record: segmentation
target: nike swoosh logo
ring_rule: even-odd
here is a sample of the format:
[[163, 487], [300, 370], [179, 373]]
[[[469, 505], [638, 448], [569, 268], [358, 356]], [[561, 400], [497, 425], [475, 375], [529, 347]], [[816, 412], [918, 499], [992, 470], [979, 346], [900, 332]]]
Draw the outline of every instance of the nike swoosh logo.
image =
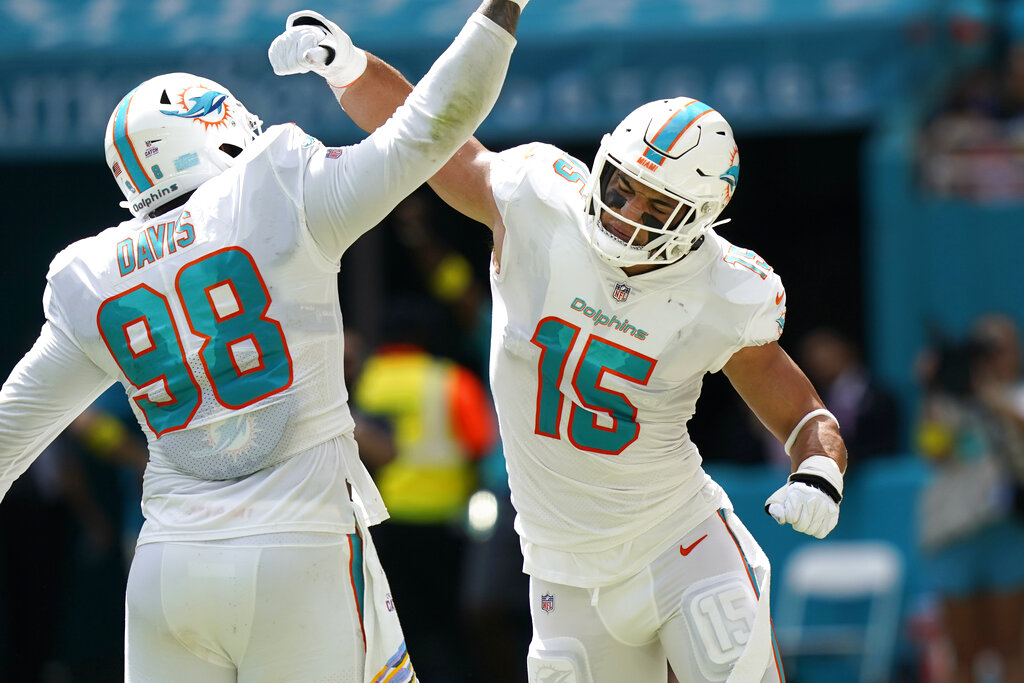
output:
[[699, 544], [705, 539], [708, 538], [706, 534], [700, 538], [687, 547], [680, 546], [680, 554], [683, 556], [688, 556], [696, 547]]
[[780, 305], [784, 295], [784, 291], [776, 295], [775, 302], [776, 300], [776, 305]]

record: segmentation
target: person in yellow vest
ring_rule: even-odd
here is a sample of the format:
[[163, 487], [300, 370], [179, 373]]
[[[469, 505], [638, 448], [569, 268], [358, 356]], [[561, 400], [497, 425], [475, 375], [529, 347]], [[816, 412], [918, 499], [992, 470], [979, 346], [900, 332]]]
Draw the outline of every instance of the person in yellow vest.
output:
[[432, 300], [417, 298], [394, 302], [389, 307], [383, 345], [368, 357], [353, 390], [354, 406], [365, 416], [390, 422], [396, 451], [394, 459], [379, 468], [374, 476], [391, 518], [374, 535], [382, 561], [390, 568], [390, 584], [396, 604], [401, 605], [404, 630], [409, 643], [416, 643], [417, 672], [425, 680], [463, 681], [467, 667], [461, 651], [457, 599], [465, 540], [464, 523], [468, 497], [477, 489], [476, 462], [491, 450], [496, 440], [496, 420], [486, 386], [472, 371], [450, 359], [431, 353], [430, 332], [444, 328], [444, 313]]

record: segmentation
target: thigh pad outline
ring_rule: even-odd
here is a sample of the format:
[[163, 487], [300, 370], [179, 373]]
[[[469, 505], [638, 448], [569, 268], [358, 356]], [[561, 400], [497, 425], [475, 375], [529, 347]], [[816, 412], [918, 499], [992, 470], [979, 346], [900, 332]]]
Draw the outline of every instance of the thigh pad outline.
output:
[[586, 651], [581, 642], [575, 638], [563, 637], [544, 639], [541, 647], [531, 644], [527, 660], [529, 683], [592, 683], [593, 679], [590, 672]]
[[736, 572], [710, 577], [689, 587], [682, 597], [682, 614], [688, 625], [694, 659], [703, 676], [710, 681], [726, 681], [733, 666], [749, 642], [758, 604], [747, 575]]

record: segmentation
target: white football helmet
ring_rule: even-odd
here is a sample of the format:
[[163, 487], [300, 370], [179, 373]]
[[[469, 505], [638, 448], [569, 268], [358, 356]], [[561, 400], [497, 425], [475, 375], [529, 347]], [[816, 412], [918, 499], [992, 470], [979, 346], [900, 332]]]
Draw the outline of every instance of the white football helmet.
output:
[[127, 208], [137, 217], [147, 216], [160, 206], [189, 192], [232, 165], [235, 158], [262, 129], [262, 121], [250, 112], [222, 86], [212, 80], [185, 73], [172, 73], [155, 77], [140, 84], [123, 98], [110, 117], [105, 134], [105, 150], [106, 162], [125, 197]]
[[[593, 170], [584, 191], [587, 212], [591, 215], [590, 243], [605, 260], [622, 267], [644, 264], [664, 264], [678, 261], [695, 245], [708, 228], [722, 223], [714, 223], [735, 192], [739, 174], [738, 150], [731, 128], [722, 115], [701, 101], [681, 97], [648, 103], [631, 112], [612, 133], [604, 136], [596, 156]], [[676, 206], [666, 220], [638, 222], [628, 219], [618, 211], [625, 205], [623, 196], [608, 186], [617, 170], [634, 182], [639, 182], [667, 196]], [[610, 233], [600, 222], [603, 212], [633, 228], [633, 236], [627, 242]], [[652, 234], [644, 245], [636, 240], [641, 230]]]

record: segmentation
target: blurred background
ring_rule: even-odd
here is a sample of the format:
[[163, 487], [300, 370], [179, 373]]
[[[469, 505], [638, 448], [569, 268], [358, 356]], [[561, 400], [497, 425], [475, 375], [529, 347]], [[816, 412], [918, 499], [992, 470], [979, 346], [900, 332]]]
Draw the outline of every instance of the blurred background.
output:
[[[589, 164], [600, 140], [630, 110], [649, 99], [685, 95], [706, 101], [732, 122], [742, 155], [741, 181], [720, 233], [757, 253], [782, 275], [790, 301], [782, 346], [802, 364], [841, 423], [851, 453], [842, 519], [830, 539], [816, 544], [764, 516], [762, 503], [788, 471], [782, 455], [719, 376], [709, 376], [691, 428], [708, 470], [722, 484], [774, 563], [773, 606], [790, 681], [1024, 681], [1021, 657], [1024, 616], [1024, 409], [1018, 329], [1024, 314], [1024, 0], [535, 0], [521, 19], [518, 45], [501, 98], [477, 135], [492, 150], [536, 140], [552, 143]], [[316, 8], [350, 32], [356, 44], [387, 59], [415, 82], [455, 35], [478, 0], [375, 0], [301, 3], [294, 0], [16, 0], [0, 3], [0, 186], [7, 257], [0, 272], [6, 333], [0, 336], [0, 373], [4, 378], [35, 338], [42, 323], [41, 299], [48, 262], [65, 245], [130, 217], [103, 161], [102, 139], [108, 116], [125, 92], [157, 73], [185, 70], [218, 80], [268, 124], [292, 121], [330, 146], [362, 139], [317, 76], [274, 77], [265, 51], [291, 11]], [[420, 675], [427, 681], [521, 681], [529, 625], [501, 455], [485, 397], [489, 235], [421, 189], [343, 257], [339, 284], [349, 340], [347, 371], [365, 459], [383, 489], [393, 468], [416, 468], [417, 439], [430, 419], [463, 426], [449, 433], [452, 463], [461, 463], [441, 512], [385, 523], [380, 544]], [[138, 483], [145, 456], [139, 432], [116, 386], [42, 456], [0, 505], [0, 681], [116, 681], [121, 675], [124, 582], [139, 520]], [[381, 393], [381, 386], [428, 392], [403, 357], [442, 367], [464, 396], [444, 414], [419, 415]], [[386, 535], [405, 543], [423, 532], [447, 539], [450, 558], [428, 592], [389, 558]], [[401, 510], [403, 491], [394, 490], [387, 505]]]

